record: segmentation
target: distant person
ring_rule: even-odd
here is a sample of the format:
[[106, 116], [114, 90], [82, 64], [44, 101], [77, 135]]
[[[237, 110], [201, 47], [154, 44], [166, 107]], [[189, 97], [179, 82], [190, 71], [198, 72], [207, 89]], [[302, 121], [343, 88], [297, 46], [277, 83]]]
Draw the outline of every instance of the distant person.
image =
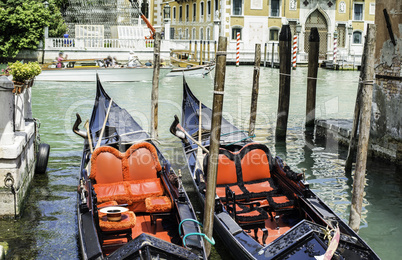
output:
[[151, 60], [149, 60], [144, 64], [147, 66], [152, 66], [152, 64]]
[[166, 66], [166, 63], [163, 58], [162, 60], [161, 58], [160, 65], [162, 67]]
[[111, 67], [113, 64], [113, 60], [111, 56], [110, 55], [105, 59], [105, 63], [106, 67]]
[[67, 59], [68, 56], [66, 54], [64, 58], [63, 56], [63, 52], [59, 52], [59, 57], [58, 55], [57, 60], [58, 64], [57, 62], [57, 68], [62, 68], [62, 61]]
[[138, 57], [136, 56], [135, 55], [134, 51], [130, 51], [129, 58], [128, 57], [128, 62], [127, 66], [130, 67], [134, 67], [139, 66], [138, 62], [136, 61], [138, 61]]

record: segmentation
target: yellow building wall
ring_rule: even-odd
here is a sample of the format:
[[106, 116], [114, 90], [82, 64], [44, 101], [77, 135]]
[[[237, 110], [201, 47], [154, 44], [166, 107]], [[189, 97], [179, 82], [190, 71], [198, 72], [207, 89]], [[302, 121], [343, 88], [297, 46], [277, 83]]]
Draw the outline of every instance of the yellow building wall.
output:
[[374, 21], [375, 19], [375, 10], [373, 14], [370, 14], [370, 5], [371, 3], [375, 3], [375, 0], [368, 0], [370, 1], [365, 1], [364, 4], [365, 9], [364, 16], [364, 20], [367, 21]]
[[268, 27], [272, 27], [275, 26], [281, 28], [282, 26], [282, 21], [280, 17], [276, 18], [268, 18]]
[[235, 26], [239, 26], [244, 27], [244, 18], [242, 17], [232, 17], [230, 21], [230, 27]]
[[244, 12], [244, 16], [267, 16], [267, 15], [269, 12], [269, 5], [268, 7], [269, 0], [262, 0], [262, 9], [251, 9], [251, 1], [247, 0], [244, 0], [244, 6], [243, 4]]

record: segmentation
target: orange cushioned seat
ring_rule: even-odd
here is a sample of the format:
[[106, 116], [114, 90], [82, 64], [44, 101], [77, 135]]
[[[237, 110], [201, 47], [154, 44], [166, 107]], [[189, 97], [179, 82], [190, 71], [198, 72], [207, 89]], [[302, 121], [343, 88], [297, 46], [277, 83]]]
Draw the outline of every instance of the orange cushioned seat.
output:
[[250, 193], [249, 195], [251, 199], [256, 199], [265, 198], [269, 195], [275, 193], [276, 189], [272, 180], [270, 172], [270, 153], [268, 148], [264, 145], [256, 143], [252, 143], [243, 147], [239, 152], [240, 161], [241, 165], [241, 175], [244, 187]]
[[120, 153], [116, 148], [105, 146], [95, 149], [91, 158], [91, 173], [89, 177], [95, 181], [94, 188], [97, 195], [98, 202], [101, 203], [109, 201], [116, 201], [119, 203], [131, 203], [128, 190], [126, 185], [123, 181], [123, 162], [124, 154]]
[[146, 211], [150, 213], [168, 212], [171, 210], [172, 206], [171, 202], [169, 198], [165, 196], [161, 196], [157, 197], [150, 197], [145, 199], [145, 201]]
[[136, 218], [135, 214], [131, 211], [128, 211], [126, 212], [121, 213], [121, 220], [116, 222], [107, 220], [107, 214], [101, 213], [99, 213], [99, 225], [102, 231], [109, 231], [107, 232], [114, 231], [131, 229], [135, 226], [136, 222]]
[[127, 170], [125, 171], [123, 176], [126, 183], [132, 204], [129, 208], [135, 212], [142, 212], [146, 211], [145, 199], [149, 197], [156, 197], [164, 195], [164, 189], [161, 180], [158, 176], [158, 172], [162, 170], [158, 157], [156, 149], [153, 145], [147, 142], [143, 142], [141, 143], [134, 144], [126, 151], [124, 164], [127, 165]]

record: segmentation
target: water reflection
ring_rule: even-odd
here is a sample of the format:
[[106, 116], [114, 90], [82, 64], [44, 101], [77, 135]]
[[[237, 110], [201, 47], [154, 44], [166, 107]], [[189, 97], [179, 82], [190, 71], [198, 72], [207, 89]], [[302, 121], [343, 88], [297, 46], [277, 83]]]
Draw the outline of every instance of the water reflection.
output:
[[[79, 113], [84, 121], [90, 116], [95, 94], [95, 83], [44, 83], [36, 82], [33, 88], [34, 116], [40, 119], [42, 126], [40, 130], [42, 140], [51, 146], [48, 175], [36, 176], [31, 186], [21, 221], [0, 221], [0, 241], [6, 241], [10, 246], [9, 259], [79, 259], [79, 252], [77, 241], [76, 214], [76, 189], [82, 145], [82, 139], [72, 134], [71, 128], [75, 120], [75, 113]], [[256, 140], [267, 144], [273, 154], [281, 156], [291, 167], [299, 171], [306, 168], [306, 179], [310, 182], [312, 190], [318, 194], [339, 216], [348, 222], [351, 195], [352, 177], [345, 174], [343, 169], [347, 151], [329, 139], [318, 139], [304, 128], [307, 68], [298, 68], [292, 72], [288, 134], [285, 142], [276, 143], [274, 138], [279, 84], [279, 70], [261, 67], [256, 130]], [[362, 227], [360, 234], [379, 255], [382, 259], [397, 259], [397, 249], [400, 243], [402, 208], [402, 184], [401, 169], [380, 161], [368, 160]], [[359, 72], [353, 71], [340, 72], [320, 69], [318, 75], [316, 118], [335, 118], [352, 119]], [[182, 171], [184, 184], [190, 196], [195, 197], [188, 174], [180, 142], [169, 133], [168, 129], [175, 114], [180, 115], [182, 92], [182, 77], [177, 77], [165, 78], [160, 82], [159, 129], [161, 148], [176, 169]], [[228, 66], [226, 72], [224, 107], [224, 116], [242, 129], [248, 129], [252, 84], [253, 66], [236, 67]], [[104, 87], [117, 103], [128, 110], [145, 129], [149, 129], [151, 83], [105, 83]], [[186, 78], [194, 94], [208, 106], [212, 106], [213, 84], [213, 77]], [[228, 252], [218, 243], [211, 259], [228, 259]], [[194, 207], [198, 210], [197, 201], [193, 199]]]

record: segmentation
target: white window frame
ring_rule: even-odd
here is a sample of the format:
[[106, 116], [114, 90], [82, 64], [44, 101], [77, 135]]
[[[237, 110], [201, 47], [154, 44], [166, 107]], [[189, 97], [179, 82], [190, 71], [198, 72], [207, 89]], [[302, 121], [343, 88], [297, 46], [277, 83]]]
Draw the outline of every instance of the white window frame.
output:
[[236, 26], [232, 26], [231, 29], [231, 41], [235, 41], [236, 43], [237, 39], [237, 32], [235, 36], [233, 33], [233, 30], [236, 29], [240, 29], [240, 41], [242, 41], [243, 37], [243, 27], [242, 27], [238, 25], [234, 25]]
[[200, 30], [200, 40], [203, 41], [204, 41], [204, 28], [202, 27], [201, 26], [199, 32]]
[[196, 18], [197, 8], [197, 3], [193, 3], [193, 11], [192, 12], [193, 20], [191, 21], [196, 22]]
[[[353, 20], [356, 21], [364, 21], [364, 3], [362, 2], [354, 2], [353, 5]], [[356, 18], [355, 15], [355, 6], [357, 5], [361, 5], [362, 7], [362, 13], [361, 17], [362, 15], [361, 19], [357, 20], [354, 18]]]
[[176, 13], [176, 7], [173, 7], [172, 10], [173, 14], [172, 18], [175, 22], [177, 18]]
[[234, 6], [235, 0], [232, 0], [232, 4], [231, 9], [232, 16], [243, 16], [244, 8], [243, 4], [243, 0], [237, 0], [235, 1], [240, 1], [241, 3], [241, 10], [240, 14], [235, 14], [234, 10]]
[[343, 1], [342, 0], [339, 4], [338, 8], [338, 12], [343, 14], [346, 13], [346, 3]]
[[192, 29], [192, 38], [191, 36], [192, 40], [196, 40], [196, 29], [194, 26]]
[[204, 6], [205, 6], [203, 1], [201, 2], [200, 3], [200, 13], [199, 11], [200, 15], [200, 22], [204, 22], [204, 12], [205, 12], [204, 8], [205, 10]]
[[[363, 32], [359, 30], [355, 30], [354, 32], [353, 30], [352, 37], [352, 45], [362, 45], [363, 43]], [[355, 43], [354, 40], [354, 35], [355, 33], [359, 33], [360, 35], [360, 43]]]
[[272, 1], [274, 0], [269, 0], [269, 17], [281, 17], [281, 13], [282, 9], [281, 11], [282, 6], [281, 4], [282, 0], [278, 0], [279, 2], [279, 9], [278, 14], [277, 16], [273, 16], [272, 13]]
[[[277, 42], [279, 41], [279, 37], [280, 29], [282, 28], [276, 27], [270, 27], [269, 30], [269, 34], [268, 36], [269, 42]], [[271, 31], [277, 31], [278, 33], [278, 39], [276, 40], [271, 40]]]

